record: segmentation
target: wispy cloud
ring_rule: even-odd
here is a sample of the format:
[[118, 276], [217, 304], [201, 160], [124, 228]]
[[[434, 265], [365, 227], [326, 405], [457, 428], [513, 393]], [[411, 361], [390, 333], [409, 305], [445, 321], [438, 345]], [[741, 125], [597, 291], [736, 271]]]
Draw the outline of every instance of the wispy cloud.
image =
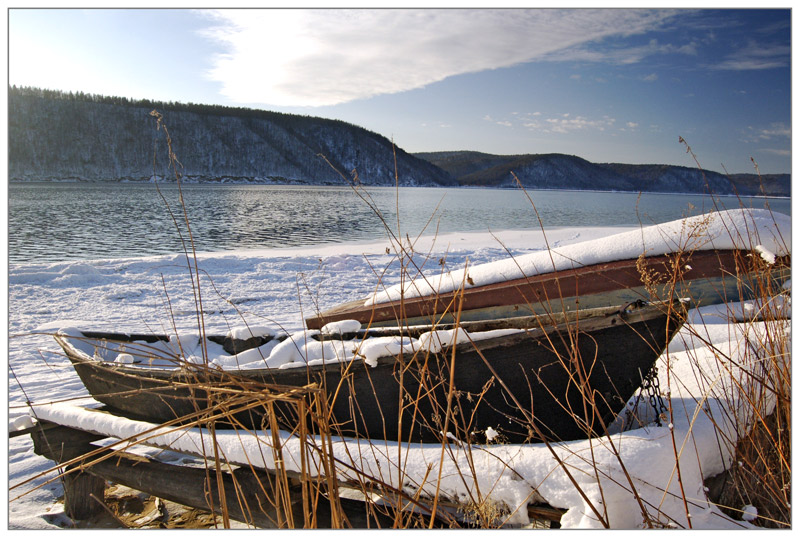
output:
[[632, 131], [638, 129], [639, 124], [635, 122], [627, 122], [622, 126], [618, 126], [616, 119], [609, 116], [603, 116], [599, 118], [592, 118], [582, 115], [575, 115], [570, 113], [552, 114], [545, 115], [538, 111], [522, 113], [516, 112], [512, 113], [512, 120], [503, 119], [501, 120], [486, 114], [483, 119], [491, 123], [508, 127], [519, 127], [545, 134], [567, 134], [582, 131]]
[[[632, 133], [640, 130], [640, 123], [632, 121], [618, 122], [616, 118], [606, 115], [596, 118], [568, 113], [544, 115], [540, 112], [516, 113], [515, 111], [513, 121], [499, 120], [488, 115], [483, 119], [495, 124], [511, 127], [517, 126], [543, 134], [557, 135], [594, 131], [614, 134], [621, 133]], [[651, 124], [648, 128], [654, 132], [659, 131], [660, 127]]]
[[[697, 43], [692, 42], [677, 46], [669, 43], [661, 43], [655, 39], [651, 39], [647, 44], [635, 46], [615, 46], [611, 44], [600, 46], [590, 40], [569, 48], [562, 49], [552, 52], [543, 58], [544, 60], [562, 62], [567, 61], [574, 62], [607, 63], [621, 65], [627, 65], [639, 63], [652, 56], [662, 54], [679, 54], [691, 56], [697, 55]], [[649, 29], [657, 29], [655, 25]]]
[[604, 131], [614, 126], [615, 120], [606, 116], [600, 119], [591, 119], [581, 116], [572, 117], [567, 114], [559, 118], [550, 118], [544, 121], [548, 127], [546, 131], [562, 134], [575, 131], [594, 130]]
[[792, 133], [791, 128], [784, 123], [780, 122], [776, 122], [764, 127], [755, 127], [751, 126], [746, 129], [742, 141], [749, 143], [762, 143], [783, 140], [791, 140]]
[[755, 130], [755, 135], [762, 140], [767, 140], [775, 138], [791, 138], [791, 129], [783, 123], [774, 123], [768, 127]]
[[714, 69], [723, 70], [758, 70], [785, 67], [789, 65], [791, 54], [791, 47], [787, 45], [779, 45], [761, 44], [754, 41], [749, 41], [746, 46], [728, 56], [724, 61], [712, 66]]
[[430, 128], [428, 127], [446, 129], [452, 128], [452, 124], [444, 122], [438, 121], [432, 122], [423, 122], [419, 125], [424, 128]]
[[[419, 88], [455, 75], [511, 66], [526, 62], [552, 58], [560, 52], [579, 49], [583, 45], [609, 37], [639, 34], [655, 29], [679, 12], [659, 10], [576, 9], [572, 10], [539, 9], [463, 10], [268, 10], [220, 10], [211, 13], [213, 26], [202, 33], [224, 49], [215, 58], [208, 76], [221, 84], [221, 93], [236, 102], [269, 104], [280, 106], [316, 106], [331, 105]], [[647, 51], [616, 51], [615, 62], [636, 62]]]
[[[506, 127], [511, 127], [514, 125], [511, 121], [507, 120], [498, 120], [487, 114], [483, 118], [485, 121]], [[514, 115], [514, 113], [511, 114]]]
[[603, 131], [610, 130], [616, 125], [616, 120], [608, 116], [593, 119], [580, 115], [572, 115], [568, 113], [546, 117], [542, 117], [537, 113], [527, 115], [521, 120], [520, 125], [525, 128], [547, 134], [564, 134], [582, 131]]
[[784, 157], [791, 157], [791, 150], [781, 149], [775, 149], [769, 148], [767, 149], [763, 149], [759, 152]]

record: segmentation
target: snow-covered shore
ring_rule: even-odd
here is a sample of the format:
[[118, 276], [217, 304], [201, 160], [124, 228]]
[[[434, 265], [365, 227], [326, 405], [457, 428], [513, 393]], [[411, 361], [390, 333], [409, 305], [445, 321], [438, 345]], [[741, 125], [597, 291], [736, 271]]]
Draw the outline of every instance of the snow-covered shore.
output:
[[[137, 332], [172, 332], [173, 325], [180, 331], [196, 330], [196, 307], [185, 257], [179, 255], [144, 258], [118, 259], [9, 265], [9, 423], [29, 414], [28, 401], [40, 404], [86, 396], [86, 391], [49, 333], [66, 326]], [[225, 332], [244, 323], [273, 326], [290, 333], [301, 329], [304, 315], [373, 293], [379, 281], [396, 282], [402, 270], [387, 242], [329, 245], [324, 247], [198, 254], [202, 278], [202, 307], [208, 332]], [[720, 450], [708, 416], [697, 409], [723, 414], [726, 403], [693, 375], [696, 370], [715, 361], [685, 328], [670, 347], [670, 370], [660, 369], [660, 376], [675, 375], [682, 383], [663, 377], [661, 386], [673, 385], [673, 404], [683, 406], [670, 428], [649, 426], [612, 437], [636, 483], [637, 490], [671, 525], [689, 525], [675, 475], [672, 436], [690, 447], [681, 456], [682, 483], [690, 499], [691, 524], [695, 528], [748, 528], [748, 522], [730, 520], [704, 501], [702, 478], [722, 471], [730, 462], [730, 455]], [[487, 455], [481, 469], [481, 491], [492, 491], [494, 498], [514, 509], [535, 490], [551, 505], [569, 509], [561, 524], [574, 529], [599, 526], [584, 500], [561, 472], [553, 472], [553, 461], [543, 447], [489, 444], [479, 449]], [[619, 228], [563, 228], [547, 231], [547, 242], [541, 230], [439, 236], [433, 244], [426, 238], [415, 245], [416, 261], [435, 272], [441, 263], [453, 270], [523, 254], [619, 233]], [[619, 462], [604, 440], [592, 443], [595, 461], [585, 459], [590, 442], [568, 443], [558, 447], [560, 457], [570, 462], [591, 502], [598, 503], [603, 494], [610, 523], [616, 528], [636, 528], [643, 519], [630, 493], [621, 486]], [[10, 490], [9, 527], [18, 529], [55, 528], [70, 525], [56, 499], [61, 493], [58, 482], [16, 498], [31, 486]], [[715, 344], [737, 358], [744, 333], [762, 330], [758, 324], [733, 324], [723, 307], [693, 312], [694, 320], [714, 331]], [[9, 441], [9, 487], [50, 468], [50, 462], [33, 454], [30, 439], [26, 435]], [[420, 446], [408, 458], [407, 473], [416, 478], [439, 459], [440, 447]], [[463, 454], [445, 462], [443, 491], [456, 500], [467, 493], [453, 470]], [[373, 451], [363, 465], [378, 468], [393, 451]], [[352, 454], [354, 441], [342, 440], [335, 449]], [[601, 493], [593, 470], [608, 474]], [[232, 443], [224, 448], [232, 455], [245, 449]], [[526, 516], [519, 511], [512, 521], [524, 525]], [[70, 415], [62, 406], [50, 411]], [[494, 462], [504, 461], [515, 471]]]

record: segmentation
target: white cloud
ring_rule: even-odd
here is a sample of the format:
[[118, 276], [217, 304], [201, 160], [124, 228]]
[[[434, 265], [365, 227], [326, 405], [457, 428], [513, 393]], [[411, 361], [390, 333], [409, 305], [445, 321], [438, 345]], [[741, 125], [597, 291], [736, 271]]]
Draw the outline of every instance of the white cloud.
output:
[[430, 127], [435, 128], [441, 128], [443, 129], [452, 128], [452, 124], [438, 121], [439, 122], [422, 122], [420, 125], [421, 127], [426, 128]]
[[546, 58], [550, 55], [610, 36], [630, 35], [652, 30], [675, 13], [657, 10], [587, 9], [566, 10], [542, 9], [471, 10], [467, 9], [349, 10], [237, 10], [211, 11], [213, 26], [202, 33], [225, 49], [213, 59], [214, 66], [207, 75], [222, 85], [221, 93], [238, 103], [260, 103], [281, 106], [325, 106], [420, 88], [455, 75], [505, 67]]
[[[506, 120], [497, 120], [488, 115], [489, 114], [485, 115], [483, 119], [486, 121], [499, 125], [507, 127], [512, 127], [513, 125], [512, 121]], [[517, 113], [512, 113], [512, 115], [516, 114]]]
[[779, 156], [784, 157], [790, 157], [791, 155], [791, 150], [781, 149], [761, 149], [760, 152]]
[[775, 122], [766, 127], [756, 127], [750, 126], [745, 130], [741, 139], [743, 142], [760, 144], [768, 141], [771, 142], [777, 140], [791, 140], [791, 127], [781, 122]]
[[758, 70], [785, 67], [789, 65], [791, 54], [791, 47], [788, 45], [762, 45], [750, 40], [746, 46], [730, 55], [723, 61], [712, 67], [719, 70], [732, 70], [736, 71], [749, 70]]
[[[519, 124], [527, 129], [547, 134], [566, 134], [581, 131], [609, 131], [613, 130], [616, 124], [616, 119], [608, 116], [604, 116], [598, 119], [593, 119], [580, 115], [574, 116], [569, 113], [563, 113], [544, 118], [540, 118], [541, 114], [540, 112], [526, 114], [526, 119]], [[629, 122], [623, 127], [617, 128], [623, 131], [628, 130], [632, 130], [638, 127], [638, 123]]]
[[656, 39], [651, 39], [647, 44], [638, 46], [616, 47], [608, 47], [588, 46], [593, 45], [592, 40], [587, 40], [574, 47], [561, 49], [547, 55], [543, 60], [562, 62], [566, 61], [575, 62], [609, 63], [620, 65], [629, 65], [638, 63], [651, 56], [661, 54], [680, 54], [692, 56], [697, 56], [697, 46], [694, 42], [679, 46], [668, 44], [660, 44]]
[[[607, 116], [594, 120], [581, 116], [571, 117], [568, 113], [558, 117], [545, 119], [543, 124], [538, 125], [544, 132], [564, 134], [569, 132], [591, 130], [604, 131], [613, 127], [616, 120]], [[533, 127], [532, 123], [529, 127]]]
[[757, 137], [764, 140], [775, 138], [791, 138], [791, 129], [783, 123], [773, 123], [770, 127], [757, 130]]

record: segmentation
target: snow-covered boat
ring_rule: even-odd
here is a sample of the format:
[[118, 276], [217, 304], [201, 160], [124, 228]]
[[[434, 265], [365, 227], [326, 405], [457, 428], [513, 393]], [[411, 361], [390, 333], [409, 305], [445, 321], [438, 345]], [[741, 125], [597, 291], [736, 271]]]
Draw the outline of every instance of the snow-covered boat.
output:
[[652, 301], [688, 298], [694, 307], [749, 299], [763, 291], [757, 275], [764, 274], [759, 259], [774, 265], [770, 275], [777, 287], [790, 276], [789, 247], [791, 241], [791, 218], [764, 210], [738, 209], [687, 218], [598, 239], [533, 253], [437, 275], [407, 275], [404, 283], [385, 288], [369, 297], [342, 304], [306, 319], [307, 328], [314, 329], [342, 319], [355, 319], [367, 326], [453, 322], [456, 318], [466, 321], [563, 312], [623, 304], [637, 300]]
[[[160, 423], [183, 417], [201, 418], [215, 409], [234, 412], [234, 418], [218, 417], [217, 425], [235, 421], [248, 428], [269, 427], [268, 406], [259, 402], [258, 391], [277, 393], [316, 384], [328, 400], [329, 421], [336, 434], [388, 440], [439, 441], [444, 436], [480, 442], [499, 436], [509, 442], [580, 439], [601, 433], [636, 391], [682, 322], [683, 308], [680, 303], [637, 303], [623, 307], [589, 309], [561, 316], [537, 316], [465, 323], [456, 328], [449, 326], [357, 330], [347, 335], [344, 323], [331, 326], [340, 330], [308, 331], [303, 350], [330, 345], [327, 358], [304, 357], [267, 368], [281, 344], [299, 345], [296, 335], [285, 337], [256, 335], [248, 339], [210, 336], [191, 347], [203, 350], [204, 360], [187, 360], [191, 345], [186, 342], [179, 346], [167, 336], [113, 334], [64, 329], [55, 336], [91, 395], [97, 400], [128, 415]], [[282, 427], [294, 431], [298, 422], [294, 407], [273, 400], [274, 415]], [[257, 351], [265, 357], [234, 369], [216, 367]], [[343, 358], [331, 350], [337, 348], [350, 354]]]

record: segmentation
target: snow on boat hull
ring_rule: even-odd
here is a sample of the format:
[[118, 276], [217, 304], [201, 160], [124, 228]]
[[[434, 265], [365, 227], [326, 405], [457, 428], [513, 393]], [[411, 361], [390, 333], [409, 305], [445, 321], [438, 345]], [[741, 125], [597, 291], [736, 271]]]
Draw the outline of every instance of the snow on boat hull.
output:
[[[483, 320], [535, 315], [625, 304], [635, 301], [664, 300], [687, 297], [693, 307], [750, 299], [753, 294], [748, 285], [751, 269], [746, 267], [747, 253], [739, 250], [710, 250], [685, 253], [678, 257], [674, 254], [648, 257], [642, 260], [632, 259], [603, 263], [464, 289], [460, 315], [462, 321]], [[462, 292], [453, 292], [371, 304], [362, 299], [338, 306], [305, 320], [308, 329], [318, 329], [328, 323], [355, 318], [365, 326], [377, 327], [398, 324], [398, 319], [410, 325], [437, 322], [453, 323], [458, 299]], [[680, 279], [674, 290], [662, 283], [655, 286], [655, 298], [643, 281], [642, 271], [669, 281], [677, 266], [680, 270]], [[788, 270], [778, 274], [781, 280], [788, 278]]]
[[[235, 414], [235, 421], [248, 428], [265, 428], [270, 424], [256, 397], [236, 402], [243, 389], [288, 391], [315, 383], [326, 393], [334, 434], [380, 439], [425, 442], [439, 442], [443, 431], [462, 440], [484, 443], [486, 432], [496, 431], [504, 441], [516, 443], [547, 440], [572, 440], [600, 434], [632, 396], [682, 322], [684, 311], [680, 304], [660, 303], [581, 311], [556, 322], [548, 316], [463, 324], [470, 333], [495, 328], [517, 329], [510, 334], [458, 344], [439, 353], [423, 352], [379, 358], [373, 367], [361, 360], [289, 369], [263, 369], [228, 372], [194, 369], [156, 369], [101, 361], [77, 349], [78, 340], [85, 350], [87, 341], [101, 348], [109, 342], [131, 340], [131, 336], [87, 333], [55, 336], [94, 399], [131, 416], [161, 423], [208, 409], [210, 400], [251, 408]], [[276, 403], [272, 409], [281, 427], [293, 431], [298, 421], [292, 407]]]

